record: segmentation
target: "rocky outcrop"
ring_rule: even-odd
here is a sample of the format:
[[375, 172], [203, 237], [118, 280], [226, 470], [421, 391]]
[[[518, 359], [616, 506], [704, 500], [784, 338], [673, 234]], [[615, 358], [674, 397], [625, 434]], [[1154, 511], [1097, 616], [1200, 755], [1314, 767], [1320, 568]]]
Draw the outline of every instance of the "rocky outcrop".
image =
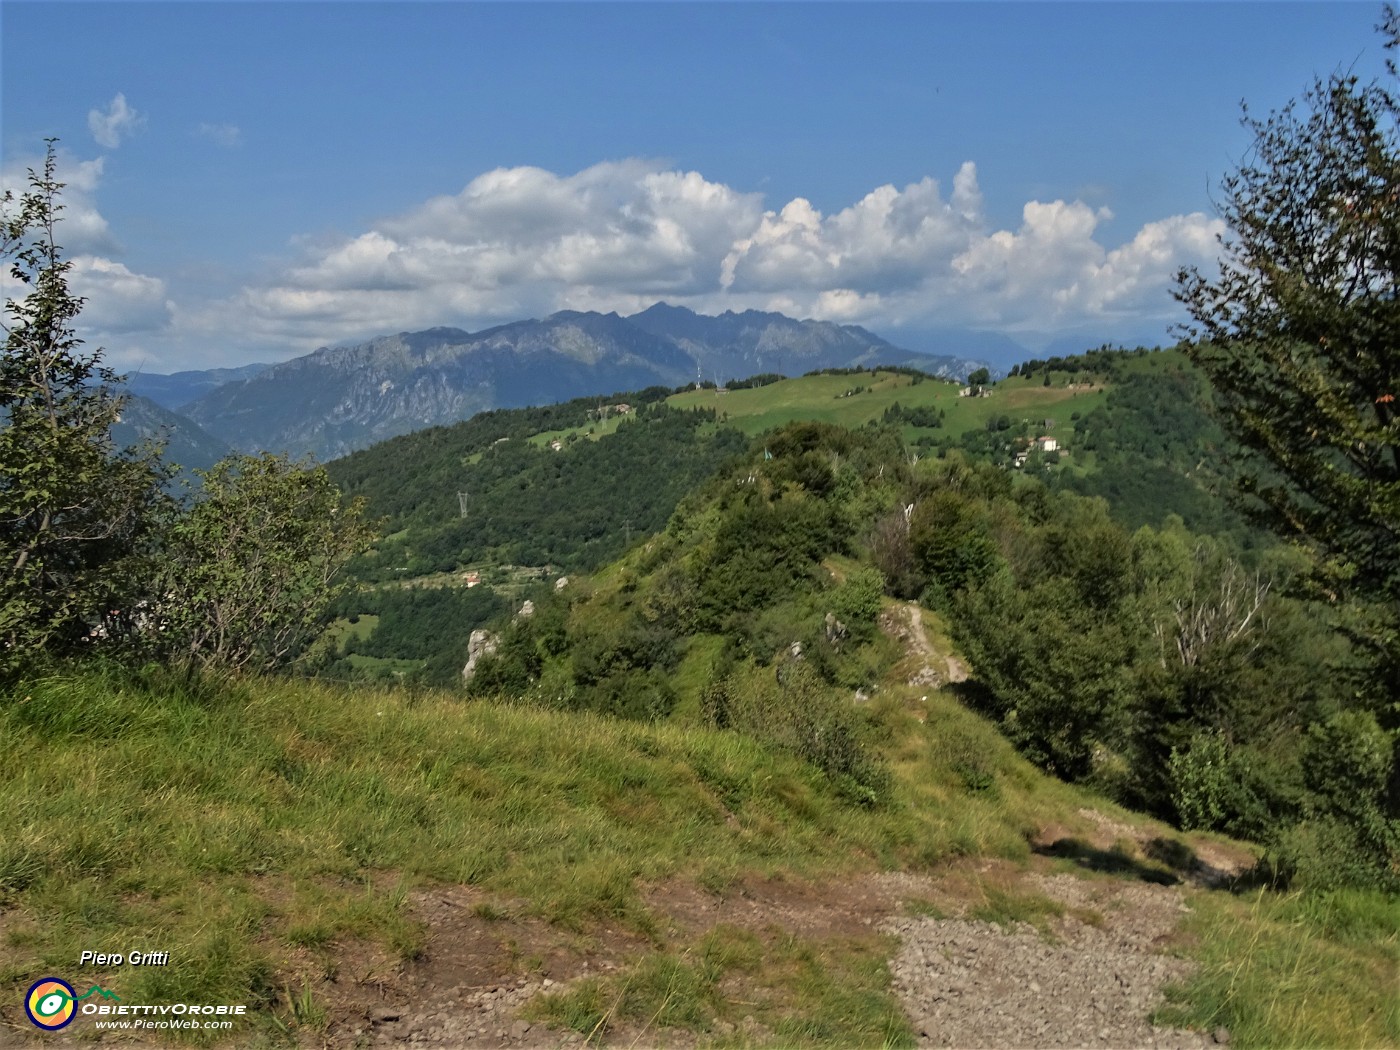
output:
[[484, 629], [475, 629], [470, 635], [468, 647], [468, 659], [462, 671], [463, 682], [468, 682], [472, 679], [479, 661], [484, 656], [493, 654], [497, 651], [500, 641], [499, 635]]
[[833, 612], [827, 612], [824, 621], [824, 633], [827, 641], [835, 647], [839, 648], [840, 643], [848, 637], [848, 627], [836, 617]]

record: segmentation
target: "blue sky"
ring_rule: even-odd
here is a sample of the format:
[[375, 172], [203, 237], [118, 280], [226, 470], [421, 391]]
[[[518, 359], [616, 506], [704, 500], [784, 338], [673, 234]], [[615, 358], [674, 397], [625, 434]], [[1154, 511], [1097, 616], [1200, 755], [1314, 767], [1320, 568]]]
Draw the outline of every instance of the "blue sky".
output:
[[387, 332], [451, 324], [471, 329], [563, 308], [635, 311], [660, 298], [707, 312], [755, 307], [860, 324], [918, 350], [933, 330], [959, 326], [1006, 334], [1026, 345], [1169, 340], [1171, 275], [1181, 263], [1207, 265], [1214, 253], [1213, 187], [1247, 152], [1239, 101], [1263, 113], [1302, 93], [1313, 77], [1349, 67], [1367, 79], [1381, 74], [1380, 4], [991, 4], [81, 3], [0, 3], [3, 181], [13, 187], [41, 155], [45, 136], [60, 137], [74, 286], [89, 298], [84, 335], [106, 347], [114, 366], [160, 371], [274, 360]]

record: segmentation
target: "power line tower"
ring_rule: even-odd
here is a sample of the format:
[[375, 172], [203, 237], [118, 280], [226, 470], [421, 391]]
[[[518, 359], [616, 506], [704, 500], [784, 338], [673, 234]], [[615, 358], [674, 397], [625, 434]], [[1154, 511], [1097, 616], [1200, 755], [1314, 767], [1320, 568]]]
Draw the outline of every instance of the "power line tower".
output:
[[457, 495], [459, 503], [459, 516], [464, 519], [468, 513], [468, 502], [469, 494], [464, 491], [459, 491]]

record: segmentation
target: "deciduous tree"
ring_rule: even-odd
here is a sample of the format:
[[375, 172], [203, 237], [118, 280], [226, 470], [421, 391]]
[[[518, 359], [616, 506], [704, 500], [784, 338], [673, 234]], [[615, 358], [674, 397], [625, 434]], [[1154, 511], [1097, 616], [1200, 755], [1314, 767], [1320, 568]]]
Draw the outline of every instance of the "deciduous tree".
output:
[[[1400, 767], [1394, 759], [1400, 739], [1400, 305], [1400, 100], [1393, 90], [1398, 71], [1391, 61], [1389, 86], [1340, 73], [1315, 82], [1302, 99], [1263, 119], [1244, 118], [1255, 139], [1250, 157], [1223, 182], [1222, 214], [1227, 225], [1217, 277], [1183, 270], [1176, 293], [1195, 319], [1187, 352], [1214, 384], [1227, 426], [1247, 449], [1238, 480], [1251, 508], [1273, 528], [1312, 552], [1319, 590], [1333, 602], [1354, 602], [1361, 611], [1345, 621], [1370, 655], [1357, 686], [1373, 710], [1332, 727], [1338, 740], [1350, 733], [1357, 746], [1334, 748], [1348, 760], [1371, 753], [1382, 739], [1388, 754], [1367, 766], [1372, 780], [1382, 768], [1390, 783], [1375, 813], [1377, 831], [1343, 813], [1336, 826], [1344, 835], [1318, 854], [1357, 857], [1359, 868], [1393, 884], [1400, 872]], [[1383, 32], [1390, 50], [1400, 44], [1400, 14], [1388, 7]]]
[[[1352, 595], [1400, 609], [1400, 300], [1396, 297], [1400, 254], [1400, 103], [1390, 89], [1341, 74], [1316, 82], [1301, 101], [1263, 119], [1245, 118], [1256, 139], [1249, 159], [1223, 181], [1222, 215], [1230, 231], [1222, 240], [1219, 276], [1181, 271], [1176, 294], [1195, 319], [1187, 352], [1209, 377], [1224, 408], [1223, 421], [1250, 453], [1240, 465], [1240, 483], [1253, 508], [1277, 530], [1312, 548], [1323, 585], [1334, 596]], [[1400, 666], [1400, 640], [1391, 633], [1375, 639], [1393, 669]], [[1387, 26], [1389, 48], [1400, 40], [1393, 10]]]
[[192, 507], [172, 525], [167, 542], [159, 608], [163, 647], [178, 661], [206, 668], [270, 672], [288, 665], [320, 629], [325, 612], [339, 592], [344, 563], [368, 547], [373, 533], [363, 518], [363, 501], [345, 502], [322, 468], [300, 465], [281, 455], [231, 456], [207, 471], [197, 471], [204, 484]]

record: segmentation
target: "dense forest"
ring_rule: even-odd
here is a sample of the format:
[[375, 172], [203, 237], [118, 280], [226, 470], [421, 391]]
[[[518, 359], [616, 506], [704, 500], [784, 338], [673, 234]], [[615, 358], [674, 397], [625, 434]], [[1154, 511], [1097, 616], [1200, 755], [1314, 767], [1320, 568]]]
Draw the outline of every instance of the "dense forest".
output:
[[1192, 530], [1219, 535], [1229, 533], [1242, 546], [1271, 542], [1266, 532], [1250, 529], [1230, 502], [1226, 463], [1234, 446], [1210, 413], [1210, 388], [1200, 373], [1184, 361], [1159, 371], [1127, 374], [1109, 390], [1105, 403], [1075, 423], [1076, 449], [1093, 455], [1093, 469], [1056, 475], [1060, 484], [1076, 492], [1105, 497], [1116, 520], [1128, 525], [1162, 524], [1167, 513], [1179, 516]]
[[[472, 631], [505, 612], [508, 602], [491, 587], [418, 586], [412, 587], [357, 588], [344, 594], [329, 611], [354, 629], [364, 617], [375, 617], [374, 628], [364, 639], [352, 629], [334, 646], [321, 646], [305, 669], [321, 677], [338, 680], [393, 678], [399, 661], [414, 661], [415, 669], [406, 677], [414, 684], [449, 686], [458, 683]], [[355, 664], [356, 655], [389, 662], [381, 672], [368, 669], [376, 665]]]

